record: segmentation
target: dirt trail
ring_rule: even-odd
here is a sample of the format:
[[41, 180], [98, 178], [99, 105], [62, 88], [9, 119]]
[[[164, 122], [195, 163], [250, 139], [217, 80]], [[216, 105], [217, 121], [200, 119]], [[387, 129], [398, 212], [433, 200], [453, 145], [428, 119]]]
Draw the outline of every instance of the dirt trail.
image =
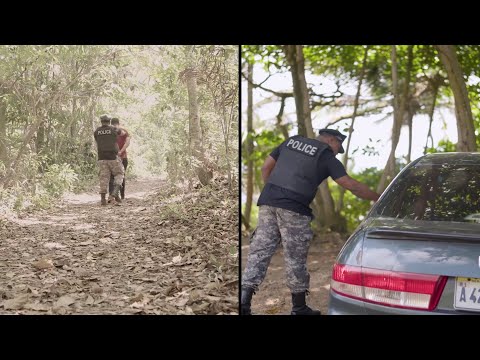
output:
[[[127, 181], [126, 199], [121, 206], [100, 206], [99, 193], [92, 192], [68, 196], [53, 208], [12, 219], [0, 219], [0, 314], [198, 314], [235, 314], [238, 310], [238, 261], [233, 243], [238, 236], [238, 226], [231, 216], [233, 204], [200, 201], [204, 207], [195, 207], [198, 200], [210, 196], [208, 192], [222, 195], [222, 184], [211, 190], [203, 189], [177, 196], [166, 188], [166, 182], [156, 178]], [[192, 223], [206, 223], [205, 229]], [[203, 236], [211, 239], [206, 244]]]
[[[331, 270], [337, 255], [346, 240], [338, 234], [321, 235], [312, 242], [308, 257], [308, 267], [310, 274], [310, 294], [307, 298], [307, 304], [317, 309], [321, 310], [322, 314], [327, 314], [328, 298], [328, 293], [330, 286]], [[252, 312], [255, 314], [268, 315], [289, 315], [291, 308], [291, 294], [285, 283], [285, 274], [283, 249], [279, 248], [271, 261], [266, 277], [259, 290], [253, 297], [252, 302]], [[242, 273], [247, 260], [248, 251], [249, 245], [244, 241], [241, 252], [242, 258]]]

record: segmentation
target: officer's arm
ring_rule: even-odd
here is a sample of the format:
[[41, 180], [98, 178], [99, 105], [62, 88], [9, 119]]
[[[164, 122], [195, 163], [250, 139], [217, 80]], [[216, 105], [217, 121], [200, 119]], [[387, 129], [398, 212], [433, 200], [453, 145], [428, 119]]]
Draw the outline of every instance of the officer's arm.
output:
[[274, 167], [276, 163], [276, 161], [273, 157], [269, 155], [266, 159], [261, 169], [263, 181], [266, 183], [270, 174]]
[[339, 178], [335, 179], [335, 182], [344, 188], [352, 192], [356, 196], [360, 198], [368, 200], [377, 201], [380, 195], [373, 191], [369, 189], [368, 185], [361, 183], [347, 175], [346, 175]]
[[131, 137], [128, 131], [125, 128], [126, 135], [127, 135], [125, 143], [123, 147], [120, 151], [120, 153], [122, 153], [127, 149], [130, 144], [130, 141]]

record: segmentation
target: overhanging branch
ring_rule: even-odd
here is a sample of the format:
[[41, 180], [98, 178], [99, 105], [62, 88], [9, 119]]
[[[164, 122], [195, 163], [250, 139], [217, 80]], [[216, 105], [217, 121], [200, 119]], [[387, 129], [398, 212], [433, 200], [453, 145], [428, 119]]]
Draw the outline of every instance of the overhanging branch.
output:
[[[262, 90], [273, 94], [281, 98], [294, 97], [293, 92], [280, 92], [269, 89], [262, 86], [261, 84], [257, 84], [252, 81], [250, 81], [246, 75], [242, 72], [242, 77], [254, 87], [252, 88], [258, 88]], [[266, 81], [265, 79], [262, 83]]]
[[[378, 113], [378, 111], [387, 107], [391, 105], [390, 104], [386, 104], [381, 106], [380, 106], [363, 110], [364, 111], [358, 111], [356, 114], [357, 118], [358, 117], [369, 115], [372, 115]], [[326, 125], [327, 128], [343, 120], [349, 119], [352, 118], [353, 114], [348, 114], [350, 115], [345, 115], [338, 118], [331, 122]]]

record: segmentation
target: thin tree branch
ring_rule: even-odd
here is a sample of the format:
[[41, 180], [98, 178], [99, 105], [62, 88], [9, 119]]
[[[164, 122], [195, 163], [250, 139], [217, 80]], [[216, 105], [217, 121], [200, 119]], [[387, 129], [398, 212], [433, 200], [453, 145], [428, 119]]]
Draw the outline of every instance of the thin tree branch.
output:
[[282, 98], [281, 101], [281, 105], [279, 111], [279, 112], [277, 115], [277, 125], [280, 129], [286, 140], [289, 137], [288, 130], [285, 124], [282, 124], [282, 119], [284, 111], [285, 105], [285, 98]]
[[261, 86], [267, 81], [271, 78], [272, 75], [270, 73], [267, 78], [258, 84], [260, 86]]
[[[385, 108], [390, 106], [390, 104], [385, 104], [387, 105], [384, 105], [373, 108], [366, 109], [362, 111], [356, 113], [356, 116], [359, 117], [367, 115], [372, 115], [378, 113], [377, 111]], [[353, 117], [353, 113], [348, 115], [342, 116], [331, 122], [326, 125], [327, 128], [343, 120], [350, 119]]]
[[281, 98], [288, 97], [292, 97], [294, 96], [293, 92], [280, 92], [269, 89], [266, 88], [258, 84], [256, 84], [248, 79], [242, 71], [242, 77], [248, 82], [255, 88], [259, 88], [264, 91], [271, 93]]

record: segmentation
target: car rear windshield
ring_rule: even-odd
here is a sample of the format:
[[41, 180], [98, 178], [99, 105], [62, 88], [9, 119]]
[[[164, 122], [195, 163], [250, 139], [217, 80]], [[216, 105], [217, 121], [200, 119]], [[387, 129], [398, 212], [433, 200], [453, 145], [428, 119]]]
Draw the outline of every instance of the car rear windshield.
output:
[[405, 170], [394, 182], [378, 205], [376, 214], [381, 216], [419, 220], [470, 222], [480, 223], [480, 166], [479, 162], [465, 164], [431, 162], [424, 161]]

